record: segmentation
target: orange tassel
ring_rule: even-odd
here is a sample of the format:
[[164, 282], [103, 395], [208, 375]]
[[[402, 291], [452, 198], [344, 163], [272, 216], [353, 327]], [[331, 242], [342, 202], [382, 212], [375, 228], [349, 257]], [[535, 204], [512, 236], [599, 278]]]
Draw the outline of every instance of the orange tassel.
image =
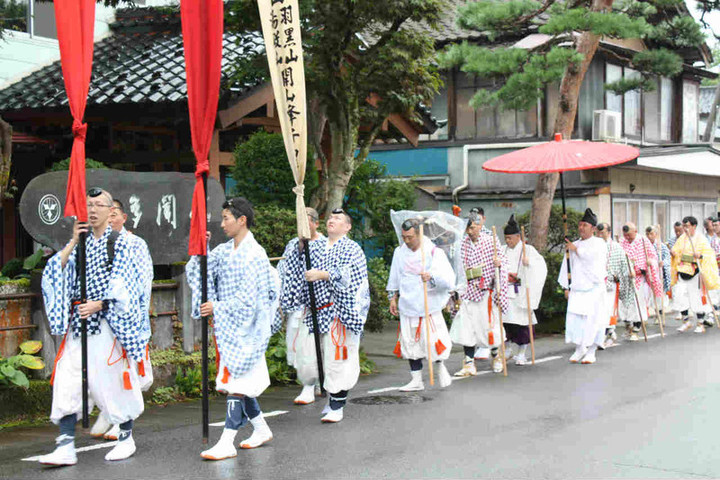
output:
[[707, 303], [707, 299], [705, 295], [703, 295], [702, 298], [702, 305], [706, 305]]
[[131, 383], [129, 371], [124, 371], [123, 374], [123, 386], [125, 390], [132, 390], [132, 385]]
[[398, 340], [394, 349], [393, 352], [394, 353], [396, 357], [401, 358], [402, 356], [401, 344], [399, 340]]
[[343, 346], [343, 360], [347, 360], [348, 358], [348, 351], [346, 346]]
[[490, 331], [488, 335], [488, 341], [489, 345], [494, 345], [494, 336], [492, 331]]
[[225, 368], [224, 366], [223, 375], [223, 376], [221, 380], [221, 383], [228, 383], [230, 377], [230, 373], [226, 366]]
[[670, 289], [667, 293], [668, 298], [669, 298], [671, 301], [673, 297], [672, 296], [672, 292]]
[[446, 348], [443, 343], [439, 340], [438, 340], [435, 345], [436, 349], [438, 355], [441, 355], [446, 349]]
[[612, 326], [617, 324], [618, 316], [616, 315], [614, 315], [610, 317], [610, 325]]
[[340, 360], [340, 346], [338, 345], [336, 345], [335, 358], [336, 362], [338, 360]]
[[138, 364], [138, 374], [143, 377], [145, 377], [146, 374], [144, 365], [144, 361], [141, 360]]

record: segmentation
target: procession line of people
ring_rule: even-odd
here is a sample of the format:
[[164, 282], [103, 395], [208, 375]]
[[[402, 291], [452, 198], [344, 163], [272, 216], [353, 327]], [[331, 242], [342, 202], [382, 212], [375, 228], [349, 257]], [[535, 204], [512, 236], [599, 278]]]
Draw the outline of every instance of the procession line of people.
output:
[[[192, 292], [192, 317], [212, 317], [217, 354], [216, 390], [226, 396], [225, 426], [215, 446], [200, 453], [203, 459], [220, 460], [237, 456], [236, 436], [240, 428], [249, 423], [253, 433], [237, 445], [244, 449], [256, 448], [274, 439], [257, 399], [271, 385], [265, 354], [271, 335], [285, 326], [288, 363], [295, 368], [302, 388], [294, 402], [297, 406], [314, 403], [320, 389], [329, 392], [320, 421], [333, 424], [342, 420], [347, 400], [360, 375], [359, 347], [370, 304], [366, 258], [361, 247], [348, 237], [353, 219], [341, 209], [334, 210], [326, 220], [327, 237], [318, 232], [319, 218], [315, 210], [307, 208], [311, 236], [308, 240], [291, 239], [276, 271], [251, 231], [255, 221], [252, 203], [240, 196], [224, 202], [221, 227], [228, 238], [208, 254], [207, 301], [203, 303], [199, 257], [193, 257], [187, 265], [187, 279]], [[118, 443], [106, 456], [107, 461], [125, 459], [137, 451], [132, 434], [133, 421], [144, 411], [142, 392], [153, 382], [149, 354], [150, 327], [149, 308], [153, 274], [150, 254], [145, 242], [125, 229], [124, 205], [99, 187], [88, 191], [89, 224], [75, 223], [71, 241], [48, 261], [42, 280], [43, 298], [53, 334], [65, 336], [54, 365], [52, 419], [61, 428], [56, 450], [38, 460], [48, 465], [71, 465], [77, 462], [74, 444], [75, 425], [82, 410], [80, 334], [82, 318], [88, 319], [89, 407], [98, 406], [101, 412], [90, 433], [96, 437], [117, 438]], [[476, 358], [491, 359], [492, 372], [502, 373], [508, 356], [519, 366], [527, 365], [539, 305], [547, 275], [545, 259], [525, 240], [513, 215], [503, 229], [505, 245], [485, 225], [484, 210], [472, 208], [449, 253], [423, 234], [426, 218], [406, 218], [398, 228], [401, 244], [393, 253], [387, 288], [390, 313], [399, 319], [396, 355], [409, 361], [410, 381], [399, 389], [405, 392], [424, 390], [423, 359], [436, 366], [440, 388], [451, 386], [452, 378], [445, 363], [454, 344], [463, 347], [463, 363], [455, 378], [477, 375]], [[702, 333], [712, 322], [713, 305], [720, 302], [718, 270], [720, 222], [711, 217], [706, 224], [708, 237], [697, 231], [697, 219], [686, 216], [667, 246], [660, 242], [657, 227], [649, 227], [643, 237], [632, 222], [622, 226], [623, 239], [614, 241], [608, 223], [601, 223], [589, 208], [578, 223], [579, 240], [566, 240], [566, 251], [557, 280], [568, 298], [565, 341], [575, 346], [571, 363], [594, 364], [597, 351], [617, 341], [616, 325], [625, 323], [627, 340], [636, 341], [652, 310], [661, 326], [666, 309], [679, 310], [683, 324], [678, 330]], [[76, 248], [82, 232], [87, 232], [87, 301], [81, 302]], [[455, 314], [449, 330], [442, 312], [450, 310]], [[315, 337], [319, 339], [322, 373], [318, 367]]]

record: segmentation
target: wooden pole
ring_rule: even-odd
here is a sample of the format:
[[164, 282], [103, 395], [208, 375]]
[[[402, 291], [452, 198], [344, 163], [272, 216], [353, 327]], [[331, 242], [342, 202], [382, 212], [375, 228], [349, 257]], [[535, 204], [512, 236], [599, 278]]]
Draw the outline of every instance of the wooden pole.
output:
[[[657, 296], [656, 298], [652, 283], [648, 281], [650, 271], [649, 266], [649, 257], [647, 251], [647, 246], [645, 242], [645, 238], [641, 238], [642, 243], [646, 261], [646, 277], [645, 279], [649, 286], [654, 300], [656, 314], [659, 326], [660, 326], [661, 337], [665, 338], [664, 337], [665, 335], [660, 312], [658, 305]], [[659, 269], [659, 262], [658, 267]]]
[[[431, 320], [429, 312], [427, 285], [423, 278], [424, 309], [425, 313], [425, 321], [427, 352], [427, 357], [429, 369], [429, 377], [430, 385], [434, 386], [434, 377], [433, 364], [431, 354], [430, 325], [429, 323]], [[420, 224], [419, 229], [420, 244], [422, 264], [422, 271], [425, 271], [424, 235], [423, 224]]]
[[[526, 296], [528, 315], [528, 327], [529, 331], [531, 348], [532, 364], [535, 365], [535, 353], [534, 340], [533, 323], [532, 319], [533, 313], [531, 305], [530, 291], [530, 287], [528, 282], [526, 278], [525, 283]], [[522, 255], [523, 259], [527, 258], [526, 255], [526, 250], [525, 233], [524, 226], [521, 227]]]
[[[659, 251], [658, 256], [659, 254], [659, 263], [662, 262], [662, 246], [663, 244], [662, 239], [661, 228], [660, 223], [656, 225], [657, 240], [660, 245]], [[664, 307], [665, 297], [668, 292], [663, 292], [662, 298], [663, 304], [662, 315], [660, 320], [662, 323], [663, 329], [666, 324], [665, 319], [666, 321], [666, 308]], [[664, 277], [664, 270], [662, 267], [660, 274]]]
[[[701, 289], [706, 292], [709, 297], [709, 292], [706, 287], [707, 284], [705, 280], [705, 276], [700, 263], [699, 260], [697, 263], [700, 276], [701, 284]], [[718, 315], [712, 302], [713, 301], [709, 298], [707, 300], [710, 304], [714, 319], [715, 319], [716, 325], [720, 325], [718, 321]], [[694, 259], [696, 254], [696, 253], [692, 239], [690, 235], [686, 232], [687, 237], [690, 243]]]
[[634, 271], [634, 266], [630, 260], [626, 251], [625, 253], [626, 259], [629, 269], [633, 274], [630, 279], [631, 283], [632, 283], [636, 306], [638, 311], [645, 342], [648, 342], [647, 336], [647, 332], [645, 322], [643, 318], [642, 313], [639, 302], [639, 293], [635, 282]]
[[[503, 372], [504, 376], [507, 376], [507, 364], [505, 356], [505, 348], [504, 327], [502, 317], [502, 307], [498, 301], [498, 316], [500, 327], [501, 345], [500, 345], [503, 367]], [[497, 246], [496, 227], [492, 226], [493, 246], [493, 262], [497, 262]], [[500, 294], [499, 290], [500, 286], [500, 268], [495, 267], [495, 290], [499, 298]]]

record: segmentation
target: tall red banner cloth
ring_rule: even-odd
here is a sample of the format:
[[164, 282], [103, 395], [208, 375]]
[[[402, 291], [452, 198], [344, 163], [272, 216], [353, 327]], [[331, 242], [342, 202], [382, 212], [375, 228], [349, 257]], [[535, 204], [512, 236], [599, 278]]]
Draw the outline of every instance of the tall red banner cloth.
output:
[[66, 91], [73, 120], [73, 142], [66, 195], [64, 216], [76, 216], [80, 221], [87, 222], [85, 166], [85, 143], [87, 127], [83, 122], [92, 70], [94, 44], [95, 0], [55, 0], [54, 4], [62, 70]]
[[186, 71], [190, 125], [193, 150], [196, 158], [196, 183], [193, 197], [189, 247], [189, 255], [205, 255], [207, 251], [207, 219], [205, 191], [201, 176], [209, 171], [208, 156], [212, 140], [218, 105], [221, 71], [223, 32], [223, 0], [181, 0], [181, 15]]

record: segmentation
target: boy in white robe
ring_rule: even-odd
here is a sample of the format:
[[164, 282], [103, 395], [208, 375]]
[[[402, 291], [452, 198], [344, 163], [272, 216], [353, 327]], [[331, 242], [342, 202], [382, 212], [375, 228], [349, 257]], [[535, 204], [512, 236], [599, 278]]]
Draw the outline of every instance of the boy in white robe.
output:
[[[57, 447], [54, 452], [39, 458], [39, 463], [56, 466], [73, 465], [77, 460], [74, 443], [75, 424], [82, 409], [81, 364], [81, 318], [87, 318], [88, 386], [88, 407], [90, 412], [96, 404], [111, 423], [120, 425], [117, 445], [105, 456], [105, 460], [122, 460], [132, 455], [136, 449], [132, 433], [133, 421], [145, 410], [137, 372], [131, 365], [131, 360], [141, 361], [150, 336], [140, 302], [141, 292], [141, 270], [135, 263], [136, 258], [125, 238], [112, 233], [108, 220], [113, 201], [110, 193], [98, 188], [91, 188], [87, 195], [88, 224], [75, 222], [72, 239], [65, 248], [50, 259], [43, 273], [42, 291], [51, 331], [55, 335], [65, 335], [59, 348], [52, 377], [53, 393], [51, 421], [59, 425], [61, 435], [56, 439]], [[87, 301], [81, 304], [81, 291], [77, 266], [77, 247], [81, 231], [86, 233], [86, 269]]]
[[607, 246], [605, 241], [592, 235], [597, 223], [597, 218], [589, 207], [578, 224], [578, 231], [581, 238], [572, 243], [566, 238], [566, 246], [570, 253], [571, 283], [568, 278], [567, 260], [563, 259], [558, 281], [564, 290], [568, 302], [566, 320], [566, 343], [572, 343], [577, 347], [570, 359], [571, 363], [593, 364], [596, 360], [596, 349], [603, 344], [607, 319], [606, 285], [607, 269]]
[[[513, 358], [516, 365], [527, 365], [526, 351], [530, 341], [529, 318], [531, 314], [533, 326], [538, 323], [534, 311], [539, 305], [547, 273], [547, 267], [544, 259], [532, 245], [526, 244], [524, 256], [519, 227], [512, 214], [504, 230], [506, 245], [503, 250], [507, 260], [508, 272], [508, 293], [509, 307], [508, 314], [503, 318], [503, 322], [507, 336], [506, 355], [510, 358], [513, 344], [518, 346], [517, 354]], [[530, 311], [528, 311], [528, 294], [530, 298]]]
[[254, 225], [254, 211], [249, 201], [240, 196], [226, 201], [223, 205], [221, 226], [230, 240], [213, 249], [208, 258], [208, 302], [201, 304], [201, 292], [200, 263], [198, 257], [193, 257], [187, 265], [187, 278], [192, 290], [193, 318], [213, 316], [215, 337], [218, 350], [216, 386], [217, 391], [228, 395], [225, 427], [220, 439], [214, 447], [201, 453], [202, 457], [209, 460], [219, 460], [237, 456], [234, 442], [238, 429], [250, 421], [253, 427], [253, 434], [238, 445], [244, 449], [256, 448], [272, 440], [273, 435], [262, 414], [257, 398], [271, 383], [265, 357], [265, 353], [271, 334], [272, 322], [278, 307], [279, 286], [275, 280], [265, 250], [258, 244], [249, 228]]
[[[422, 377], [422, 359], [428, 357], [427, 331], [430, 330], [430, 341], [431, 361], [437, 362], [440, 387], [449, 386], [452, 380], [443, 362], [450, 356], [451, 342], [446, 324], [442, 312], [450, 297], [450, 289], [454, 287], [455, 274], [443, 250], [437, 247], [426, 236], [422, 240], [424, 244], [422, 250], [419, 232], [420, 221], [416, 219], [408, 219], [401, 225], [403, 244], [395, 249], [391, 266], [387, 289], [390, 300], [390, 311], [392, 315], [399, 316], [400, 325], [399, 340], [401, 356], [409, 360], [412, 380], [399, 391], [416, 391], [425, 389]], [[423, 283], [427, 285], [427, 295], [429, 319], [425, 318]], [[425, 259], [421, 258], [424, 249]], [[429, 327], [424, 323], [429, 320]]]

